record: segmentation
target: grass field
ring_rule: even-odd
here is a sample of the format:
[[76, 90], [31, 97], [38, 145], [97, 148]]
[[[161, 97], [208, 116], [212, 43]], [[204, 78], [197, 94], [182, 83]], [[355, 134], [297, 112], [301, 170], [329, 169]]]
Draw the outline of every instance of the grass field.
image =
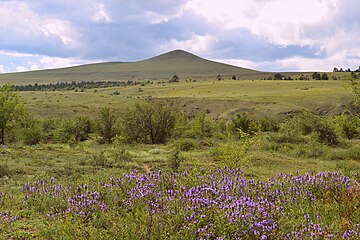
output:
[[[213, 239], [232, 239], [236, 236], [243, 239], [358, 239], [360, 232], [359, 180], [360, 174], [360, 146], [358, 137], [349, 139], [334, 130], [338, 139], [337, 144], [328, 144], [320, 141], [315, 131], [306, 135], [292, 130], [293, 124], [286, 129], [286, 116], [303, 109], [316, 113], [319, 123], [323, 120], [335, 126], [333, 115], [347, 111], [353, 97], [343, 80], [312, 81], [228, 80], [219, 81], [206, 78], [195, 82], [182, 79], [179, 83], [155, 82], [151, 84], [80, 90], [17, 92], [36, 118], [68, 119], [77, 116], [87, 116], [94, 120], [98, 118], [100, 109], [106, 107], [112, 109], [119, 118], [137, 102], [146, 99], [161, 99], [175, 102], [185, 114], [207, 112], [215, 133], [210, 137], [203, 137], [186, 135], [186, 130], [164, 144], [126, 144], [119, 135], [112, 144], [101, 144], [96, 132], [91, 133], [87, 140], [62, 143], [41, 142], [33, 146], [27, 146], [20, 141], [0, 147], [0, 238], [5, 239]], [[267, 117], [278, 119], [283, 131], [259, 131], [243, 140], [218, 130], [222, 119], [230, 119], [238, 113], [245, 113], [255, 121]], [[181, 143], [193, 144], [191, 149], [182, 150], [174, 158], [174, 152]], [[227, 158], [236, 160], [235, 164], [241, 171], [224, 167]], [[249, 151], [242, 151], [247, 140], [249, 144]], [[174, 168], [174, 161], [180, 160], [179, 164]]]
[[[209, 110], [211, 115], [215, 117], [223, 117], [236, 112], [248, 112], [257, 115], [274, 115], [300, 109], [307, 109], [322, 114], [332, 114], [342, 112], [352, 97], [342, 81], [284, 81], [246, 80], [236, 81], [232, 80], [218, 81], [209, 81], [205, 80], [196, 82], [164, 83], [155, 83], [142, 86], [138, 85], [134, 86], [118, 87], [95, 90], [91, 89], [83, 91], [48, 91], [20, 92], [21, 97], [25, 100], [29, 108], [39, 116], [55, 117], [62, 116], [79, 115], [83, 114], [93, 116], [98, 112], [101, 107], [107, 106], [117, 111], [123, 110], [138, 99], [142, 100], [150, 97], [155, 98], [167, 98], [174, 99], [188, 114], [192, 111], [197, 112]], [[117, 90], [121, 95], [112, 95]]]

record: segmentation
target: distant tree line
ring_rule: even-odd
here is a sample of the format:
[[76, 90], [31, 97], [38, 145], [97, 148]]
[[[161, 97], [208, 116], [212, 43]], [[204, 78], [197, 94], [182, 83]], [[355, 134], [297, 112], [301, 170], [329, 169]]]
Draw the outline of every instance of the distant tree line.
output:
[[345, 69], [341, 68], [340, 69], [336, 67], [333, 68], [333, 72], [360, 72], [360, 67], [359, 65], [358, 69], [354, 70], [351, 70], [350, 68], [343, 70]]
[[102, 88], [115, 87], [120, 86], [143, 85], [151, 83], [150, 81], [134, 81], [130, 80], [128, 81], [84, 81], [78, 82], [74, 81], [68, 82], [61, 82], [45, 84], [38, 84], [38, 83], [26, 85], [16, 85], [12, 86], [15, 91], [45, 91], [66, 90], [85, 89]]

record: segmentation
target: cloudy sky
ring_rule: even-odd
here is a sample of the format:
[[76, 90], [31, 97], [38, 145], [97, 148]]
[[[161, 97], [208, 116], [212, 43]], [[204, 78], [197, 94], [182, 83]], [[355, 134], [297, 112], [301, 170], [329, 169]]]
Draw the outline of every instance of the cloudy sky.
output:
[[17, 0], [0, 0], [0, 72], [12, 72], [61, 67], [93, 62], [112, 61], [131, 61], [142, 60], [175, 49], [183, 49], [206, 58], [265, 71], [308, 70], [331, 71], [334, 66], [355, 69], [360, 65], [360, 16], [359, 12], [360, 0], [200, 0], [60, 0]]

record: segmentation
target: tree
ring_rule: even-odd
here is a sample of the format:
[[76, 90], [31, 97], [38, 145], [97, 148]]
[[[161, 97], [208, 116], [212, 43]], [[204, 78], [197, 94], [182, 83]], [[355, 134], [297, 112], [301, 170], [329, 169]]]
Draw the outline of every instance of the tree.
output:
[[19, 97], [14, 91], [10, 84], [6, 84], [0, 87], [0, 128], [1, 144], [4, 145], [5, 143], [5, 134], [12, 126], [26, 114], [27, 110], [24, 104]]
[[315, 72], [312, 74], [312, 78], [316, 80], [320, 80], [321, 78], [321, 74], [317, 72]]
[[321, 76], [321, 79], [324, 80], [328, 80], [329, 78], [327, 74], [325, 73], [324, 72]]
[[283, 75], [279, 73], [277, 73], [274, 75], [274, 79], [277, 80], [282, 80], [283, 79]]
[[178, 75], [175, 74], [175, 76], [174, 74], [168, 82], [171, 83], [175, 82], [179, 82], [180, 78], [179, 79]]
[[353, 78], [349, 78], [348, 80], [354, 97], [354, 105], [359, 106], [360, 106], [360, 84], [359, 80]]
[[333, 72], [338, 72], [340, 70], [336, 67], [334, 67], [333, 70]]
[[116, 122], [117, 118], [116, 117], [109, 108], [105, 107], [100, 110], [100, 116], [99, 120], [100, 130], [99, 132], [101, 137], [103, 138], [104, 142], [111, 143], [114, 136], [115, 138], [116, 134]]
[[160, 102], [139, 102], [132, 108], [127, 110], [123, 117], [122, 126], [122, 131], [121, 131], [126, 142], [133, 143], [141, 143], [160, 144], [165, 143], [168, 138], [172, 135], [175, 128], [177, 117], [178, 112], [170, 103]]

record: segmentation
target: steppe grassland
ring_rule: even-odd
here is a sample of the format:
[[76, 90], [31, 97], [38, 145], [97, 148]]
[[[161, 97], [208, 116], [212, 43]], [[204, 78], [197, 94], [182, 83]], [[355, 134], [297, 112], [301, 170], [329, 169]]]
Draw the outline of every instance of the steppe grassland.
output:
[[[341, 107], [347, 104], [352, 95], [346, 90], [342, 81], [286, 81], [248, 80], [229, 80], [221, 81], [211, 80], [192, 82], [187, 82], [183, 80], [179, 83], [162, 83], [156, 82], [142, 86], [138, 85], [132, 86], [107, 88], [103, 89], [87, 89], [83, 92], [79, 91], [47, 91], [25, 92], [20, 93], [31, 110], [40, 116], [52, 117], [78, 115], [82, 114], [95, 116], [100, 108], [106, 106], [119, 112], [134, 103], [137, 99], [156, 98], [170, 98], [179, 102], [185, 111], [210, 110], [212, 116], [216, 117], [220, 116], [224, 117], [230, 113], [240, 110], [253, 112], [258, 115], [274, 115], [283, 112], [299, 109], [307, 109], [315, 112], [320, 111], [328, 112], [341, 111]], [[113, 95], [117, 90], [121, 95]]]

